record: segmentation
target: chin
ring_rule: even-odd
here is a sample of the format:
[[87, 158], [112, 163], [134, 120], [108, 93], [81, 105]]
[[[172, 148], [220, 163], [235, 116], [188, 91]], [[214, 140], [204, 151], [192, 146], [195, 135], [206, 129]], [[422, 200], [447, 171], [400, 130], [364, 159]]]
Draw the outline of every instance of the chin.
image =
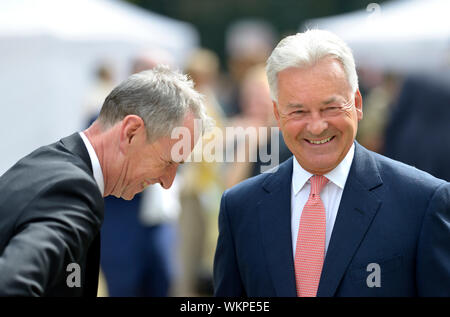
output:
[[126, 197], [122, 197], [123, 199], [128, 201], [133, 199], [134, 198], [136, 194], [132, 194], [131, 196]]
[[137, 193], [131, 193], [133, 194], [127, 193], [121, 193], [123, 194], [119, 197], [121, 198], [128, 201], [133, 199], [136, 194]]
[[323, 175], [331, 171], [337, 166], [336, 162], [325, 163], [321, 164], [317, 164], [317, 162], [310, 162], [310, 164], [305, 163], [305, 166], [302, 166], [304, 169], [313, 174], [318, 175]]

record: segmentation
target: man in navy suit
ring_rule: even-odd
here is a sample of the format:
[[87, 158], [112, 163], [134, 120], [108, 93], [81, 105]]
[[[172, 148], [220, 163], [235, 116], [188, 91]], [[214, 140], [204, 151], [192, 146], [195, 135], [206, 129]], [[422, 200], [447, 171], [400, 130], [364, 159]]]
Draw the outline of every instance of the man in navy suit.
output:
[[[363, 117], [361, 96], [353, 56], [347, 45], [335, 35], [325, 31], [312, 30], [284, 38], [274, 50], [268, 60], [267, 71], [276, 118], [286, 143], [294, 156], [274, 170], [249, 179], [226, 191], [222, 198], [219, 219], [219, 235], [214, 264], [215, 296], [303, 296], [300, 288], [313, 286], [312, 296], [450, 296], [450, 184], [414, 168], [369, 151], [355, 141], [358, 123]], [[314, 226], [308, 225], [315, 236], [311, 237], [303, 225], [308, 221], [306, 215], [313, 215], [323, 209], [324, 232], [314, 231]], [[307, 239], [324, 241], [313, 255], [300, 247]], [[307, 258], [315, 258], [310, 270], [320, 268], [315, 282], [308, 271], [308, 263], [302, 267], [296, 263]], [[312, 187], [313, 176], [326, 177], [326, 185], [314, 195]], [[317, 193], [322, 207], [312, 211], [308, 205]]]

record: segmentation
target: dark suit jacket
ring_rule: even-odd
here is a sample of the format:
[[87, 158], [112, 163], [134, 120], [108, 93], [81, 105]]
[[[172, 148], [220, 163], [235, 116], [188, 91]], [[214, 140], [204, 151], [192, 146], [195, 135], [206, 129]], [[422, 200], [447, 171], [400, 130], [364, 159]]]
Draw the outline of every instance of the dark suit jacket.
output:
[[[450, 184], [414, 168], [369, 151], [355, 142], [355, 155], [343, 193], [325, 260], [318, 289], [318, 296], [450, 296]], [[267, 173], [247, 180], [225, 192], [222, 198], [219, 219], [219, 235], [214, 264], [215, 296], [240, 296], [283, 297], [296, 296], [296, 292], [291, 232], [291, 194], [292, 158], [281, 165], [275, 173]], [[379, 264], [381, 287], [368, 287], [367, 279], [374, 269], [367, 270], [369, 263]]]
[[[79, 134], [76, 133], [53, 144], [39, 148], [19, 161], [0, 177], [0, 296], [96, 296], [98, 279], [100, 242], [98, 233], [103, 219], [103, 199], [94, 178], [88, 152]], [[80, 265], [81, 287], [69, 287], [66, 282], [69, 275], [75, 271], [67, 267], [71, 262]]]

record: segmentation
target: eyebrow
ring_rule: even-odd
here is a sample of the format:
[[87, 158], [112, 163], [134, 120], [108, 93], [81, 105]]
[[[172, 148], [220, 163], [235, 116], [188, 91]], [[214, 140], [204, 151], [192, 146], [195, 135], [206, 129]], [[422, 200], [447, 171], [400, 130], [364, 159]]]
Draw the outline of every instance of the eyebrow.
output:
[[181, 162], [172, 161], [174, 160], [170, 160], [167, 162], [174, 164], [183, 164], [186, 162], [183, 160], [179, 161]]
[[305, 106], [302, 104], [297, 104], [299, 103], [294, 104], [290, 103], [286, 106], [289, 108], [301, 108]]
[[160, 159], [164, 161], [165, 162], [172, 164], [184, 164], [185, 162], [186, 161], [182, 160], [179, 162], [177, 162], [173, 160], [170, 158], [167, 159], [162, 156], [160, 156]]
[[[333, 96], [329, 98], [322, 102], [323, 105], [327, 105], [336, 102], [339, 98], [335, 97], [337, 96]], [[295, 103], [290, 103], [286, 106], [289, 108], [303, 108], [304, 106], [303, 104]]]
[[322, 102], [323, 105], [327, 105], [335, 102], [336, 100], [337, 102], [337, 98], [334, 96], [333, 96]]

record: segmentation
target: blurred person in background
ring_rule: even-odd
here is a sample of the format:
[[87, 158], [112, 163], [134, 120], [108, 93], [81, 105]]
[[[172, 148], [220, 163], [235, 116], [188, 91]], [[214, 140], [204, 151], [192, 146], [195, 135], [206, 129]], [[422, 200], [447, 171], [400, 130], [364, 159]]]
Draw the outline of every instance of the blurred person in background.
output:
[[[177, 246], [177, 220], [181, 208], [179, 200], [179, 181], [176, 177], [170, 189], [165, 189], [160, 186], [151, 186], [135, 196], [132, 200], [126, 201], [120, 198], [112, 197], [105, 198], [105, 216], [101, 232], [101, 267], [106, 279], [109, 296], [142, 297], [164, 297], [170, 295], [177, 272], [176, 254]], [[158, 64], [175, 65], [172, 55], [164, 50], [155, 48], [141, 52], [133, 62], [131, 73], [137, 73], [155, 68]]]
[[[355, 141], [358, 125], [363, 116], [362, 101], [354, 59], [350, 49], [342, 40], [331, 32], [320, 30], [310, 30], [284, 38], [275, 48], [267, 62], [267, 73], [270, 86], [274, 112], [287, 145], [294, 156], [280, 165], [273, 173], [265, 173], [246, 180], [223, 193], [219, 217], [219, 234], [214, 265], [215, 296], [283, 297], [382, 296], [450, 296], [450, 250], [448, 242], [450, 238], [450, 183], [415, 168], [367, 150]], [[425, 136], [439, 139], [432, 131]]]
[[103, 62], [98, 64], [99, 65], [95, 73], [95, 77], [94, 82], [91, 87], [85, 99], [83, 111], [83, 116], [90, 125], [97, 118], [103, 103], [108, 94], [113, 90], [116, 85], [116, 81], [114, 73], [114, 69], [111, 62]]
[[[203, 147], [196, 146], [192, 154], [194, 158], [200, 151], [201, 162], [195, 161], [181, 168], [181, 202], [182, 208], [179, 220], [180, 237], [179, 242], [179, 251], [181, 270], [176, 289], [176, 296], [189, 296], [212, 295], [212, 264], [218, 232], [217, 225], [217, 219], [221, 193], [224, 189], [224, 174], [223, 163], [219, 161], [207, 161], [203, 156]], [[219, 70], [219, 60], [216, 54], [209, 50], [202, 48], [193, 52], [188, 59], [185, 70], [195, 83], [195, 89], [204, 95], [206, 112], [215, 120], [217, 129], [224, 129], [226, 122], [225, 115], [216, 95]], [[206, 132], [202, 140], [203, 146], [209, 142], [215, 142], [215, 134]]]
[[450, 72], [446, 69], [442, 69], [441, 73], [435, 74], [408, 76], [401, 87], [398, 98], [394, 104], [392, 114], [386, 128], [384, 155], [411, 165], [428, 172], [436, 177], [450, 181]]
[[252, 19], [243, 19], [233, 23], [227, 28], [225, 41], [227, 60], [228, 77], [221, 82], [221, 89], [219, 98], [224, 108], [227, 117], [233, 117], [241, 113], [243, 109], [241, 104], [240, 89], [242, 80], [249, 69], [254, 66], [265, 62], [274, 46], [277, 36], [271, 24], [264, 20]]
[[[230, 123], [233, 127], [251, 128], [255, 128], [257, 135], [257, 143], [251, 142], [247, 139], [243, 139], [237, 136], [237, 140], [233, 140], [235, 143], [235, 161], [227, 164], [227, 189], [250, 177], [255, 176], [261, 173], [261, 168], [264, 164], [261, 160], [259, 148], [264, 147], [264, 152], [270, 155], [278, 155], [279, 164], [289, 158], [292, 154], [286, 146], [282, 138], [281, 134], [278, 134], [278, 153], [271, 153], [271, 127], [276, 127], [277, 123], [273, 114], [273, 107], [264, 64], [258, 64], [248, 69], [241, 82], [240, 93], [240, 102], [242, 109], [241, 113], [235, 116]], [[241, 162], [237, 160], [237, 155], [241, 151], [245, 151], [246, 157], [245, 161]], [[257, 153], [254, 161], [250, 161], [250, 152]], [[263, 128], [266, 133], [261, 133]]]
[[380, 71], [366, 69], [360, 72], [359, 71], [360, 85], [365, 87], [365, 97], [363, 93], [364, 101], [364, 119], [359, 124], [356, 139], [361, 145], [370, 150], [384, 155], [385, 136], [387, 127], [395, 102], [398, 97], [398, 92], [401, 79], [396, 75], [392, 73], [384, 73]]

